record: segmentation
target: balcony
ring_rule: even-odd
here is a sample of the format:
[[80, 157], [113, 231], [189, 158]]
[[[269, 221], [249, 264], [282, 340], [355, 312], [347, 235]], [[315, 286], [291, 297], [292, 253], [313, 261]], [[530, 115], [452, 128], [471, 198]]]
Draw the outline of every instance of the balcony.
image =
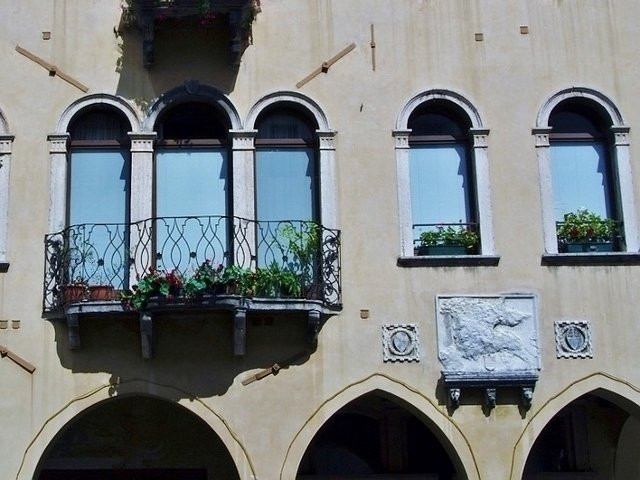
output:
[[230, 58], [233, 63], [238, 64], [244, 51], [251, 42], [251, 25], [260, 9], [260, 0], [127, 0], [127, 5], [123, 9], [123, 24], [132, 24], [137, 26], [142, 33], [143, 47], [143, 64], [147, 69], [154, 64], [154, 37], [156, 31], [183, 31], [191, 29], [215, 29], [228, 32]]
[[236, 217], [203, 216], [154, 218], [127, 224], [90, 224], [76, 225], [45, 237], [45, 263], [43, 309], [48, 318], [66, 318], [71, 349], [80, 348], [79, 321], [82, 317], [101, 315], [135, 315], [139, 316], [143, 357], [152, 357], [154, 316], [168, 312], [186, 315], [213, 312], [231, 312], [234, 324], [234, 354], [245, 354], [246, 315], [255, 312], [285, 313], [303, 315], [307, 318], [307, 334], [309, 342], [315, 342], [322, 321], [341, 310], [340, 259], [340, 232], [312, 222], [294, 221], [253, 221]]

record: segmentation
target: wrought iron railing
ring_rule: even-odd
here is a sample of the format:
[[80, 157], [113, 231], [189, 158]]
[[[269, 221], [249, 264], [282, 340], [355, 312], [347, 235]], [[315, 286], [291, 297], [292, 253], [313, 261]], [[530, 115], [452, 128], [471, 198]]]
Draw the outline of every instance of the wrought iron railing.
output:
[[63, 304], [62, 291], [72, 285], [92, 286], [105, 285], [118, 290], [127, 289], [152, 268], [168, 272], [175, 271], [188, 278], [205, 261], [227, 268], [233, 265], [253, 269], [276, 266], [295, 272], [316, 288], [316, 294], [326, 305], [335, 306], [341, 304], [340, 263], [340, 232], [312, 222], [298, 221], [254, 221], [236, 217], [214, 216], [193, 217], [162, 217], [126, 224], [89, 224], [75, 225], [45, 237], [44, 312], [58, 310]]

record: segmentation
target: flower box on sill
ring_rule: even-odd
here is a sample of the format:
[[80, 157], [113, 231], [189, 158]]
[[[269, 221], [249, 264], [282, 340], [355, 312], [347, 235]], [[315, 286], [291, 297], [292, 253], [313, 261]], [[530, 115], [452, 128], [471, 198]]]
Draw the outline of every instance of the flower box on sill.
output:
[[560, 245], [560, 251], [564, 253], [583, 253], [606, 252], [614, 252], [614, 246], [613, 242], [586, 242], [584, 243], [568, 243]]
[[467, 247], [463, 245], [432, 245], [428, 246], [419, 246], [417, 249], [417, 255], [421, 256], [440, 255], [465, 255], [469, 254]]

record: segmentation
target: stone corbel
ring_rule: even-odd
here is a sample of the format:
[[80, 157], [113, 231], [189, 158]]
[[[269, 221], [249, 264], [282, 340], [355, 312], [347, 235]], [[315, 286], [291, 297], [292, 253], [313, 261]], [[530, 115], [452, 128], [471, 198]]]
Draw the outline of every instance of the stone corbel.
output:
[[522, 387], [521, 390], [521, 401], [522, 405], [525, 409], [529, 409], [531, 407], [533, 396], [533, 392], [534, 388], [532, 387]]
[[234, 312], [234, 316], [233, 320], [234, 324], [234, 356], [244, 356], [246, 353], [246, 308], [237, 308]]
[[140, 324], [141, 346], [142, 355], [144, 359], [148, 359], [152, 358], [153, 354], [153, 320], [152, 315], [147, 312], [141, 312], [140, 317]]
[[458, 408], [461, 394], [461, 389], [459, 388], [449, 388], [448, 391], [448, 403], [450, 408], [454, 409]]
[[312, 345], [315, 345], [317, 342], [319, 331], [320, 331], [321, 317], [320, 311], [316, 310], [311, 310], [308, 312], [307, 335], [307, 342]]
[[496, 407], [497, 392], [496, 388], [486, 388], [484, 391], [484, 395], [485, 405], [488, 409], [492, 409]]

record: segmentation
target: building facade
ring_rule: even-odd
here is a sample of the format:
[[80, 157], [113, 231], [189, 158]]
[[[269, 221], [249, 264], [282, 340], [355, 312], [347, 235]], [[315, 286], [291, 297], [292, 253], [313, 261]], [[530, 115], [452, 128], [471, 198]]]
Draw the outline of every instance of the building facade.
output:
[[640, 124], [635, 19], [640, 17], [640, 4], [632, 0], [237, 0], [215, 1], [163, 0], [6, 0], [0, 7], [3, 72], [0, 79], [0, 380], [1, 472], [12, 480], [104, 479], [136, 480], [274, 479], [640, 479], [636, 447], [640, 438], [640, 370], [636, 368], [638, 325], [640, 153], [632, 132]]

